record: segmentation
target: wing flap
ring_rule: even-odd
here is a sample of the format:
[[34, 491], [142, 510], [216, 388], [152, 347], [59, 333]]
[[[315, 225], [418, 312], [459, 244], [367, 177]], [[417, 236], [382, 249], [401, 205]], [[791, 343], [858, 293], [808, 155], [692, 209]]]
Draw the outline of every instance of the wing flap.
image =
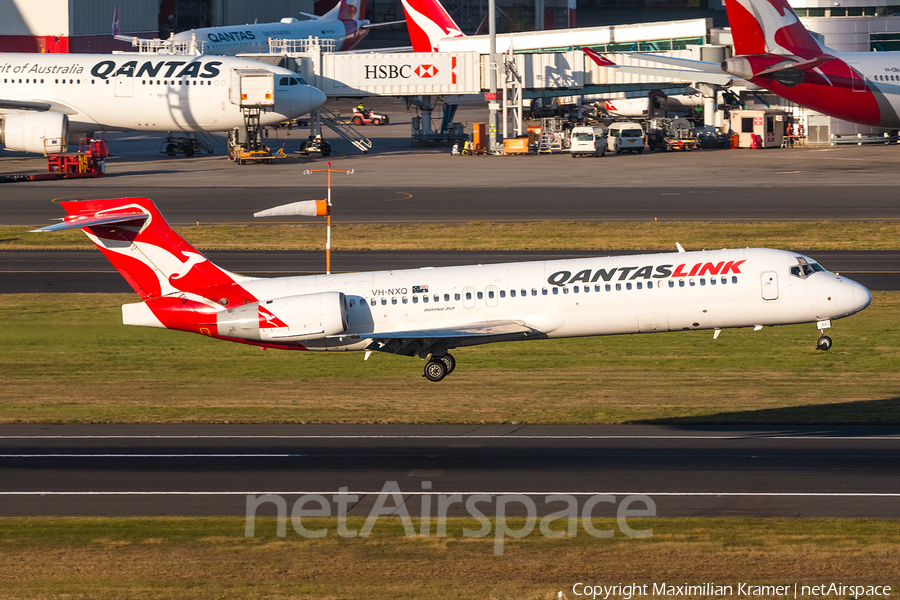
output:
[[470, 337], [502, 335], [520, 333], [525, 334], [535, 332], [533, 328], [529, 327], [520, 321], [487, 321], [457, 327], [375, 333], [366, 336], [376, 340], [403, 339], [448, 339]]

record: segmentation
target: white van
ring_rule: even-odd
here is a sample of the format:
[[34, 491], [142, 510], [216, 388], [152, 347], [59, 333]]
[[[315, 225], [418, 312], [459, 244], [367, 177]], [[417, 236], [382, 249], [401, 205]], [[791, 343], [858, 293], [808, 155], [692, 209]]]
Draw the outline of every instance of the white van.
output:
[[643, 127], [638, 123], [632, 122], [619, 122], [610, 124], [608, 131], [608, 146], [609, 150], [621, 153], [626, 151], [632, 152], [643, 153], [645, 144]]
[[573, 158], [582, 155], [591, 155], [596, 157], [605, 155], [607, 148], [607, 143], [606, 130], [598, 126], [576, 126], [571, 130], [570, 139], [570, 153]]

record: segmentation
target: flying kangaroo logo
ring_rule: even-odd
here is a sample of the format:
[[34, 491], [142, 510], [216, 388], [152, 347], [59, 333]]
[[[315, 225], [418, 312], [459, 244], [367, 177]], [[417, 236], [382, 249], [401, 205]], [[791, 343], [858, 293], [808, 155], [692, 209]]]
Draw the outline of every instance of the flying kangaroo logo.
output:
[[412, 8], [408, 0], [402, 0], [403, 5], [409, 18], [411, 18], [414, 23], [425, 35], [428, 39], [432, 51], [438, 51], [438, 40], [445, 37], [459, 37], [463, 35], [461, 31], [456, 28], [438, 24], [428, 16]]
[[794, 12], [784, 0], [734, 0], [757, 19], [764, 36], [766, 51], [773, 54], [786, 55], [794, 55], [799, 50], [805, 50], [820, 54], [821, 50], [805, 29]]
[[206, 261], [207, 259], [198, 253], [188, 252], [182, 252], [187, 257], [187, 261], [183, 263], [181, 267], [177, 270], [169, 277], [170, 281], [180, 279], [186, 276], [190, 272], [193, 267]]

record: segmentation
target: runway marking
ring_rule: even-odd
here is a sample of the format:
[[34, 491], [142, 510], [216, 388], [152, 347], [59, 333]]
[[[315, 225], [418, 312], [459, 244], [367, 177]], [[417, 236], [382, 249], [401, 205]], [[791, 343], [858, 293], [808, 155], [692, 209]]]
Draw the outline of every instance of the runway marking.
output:
[[457, 435], [0, 435], [0, 441], [23, 439], [27, 440], [62, 439], [82, 440], [161, 439], [185, 440], [220, 439], [271, 439], [304, 440], [344, 439], [401, 440], [405, 439], [466, 440], [480, 439], [487, 440], [647, 440], [655, 439], [668, 440], [753, 440], [757, 439], [770, 440], [849, 440], [900, 441], [900, 435], [884, 436], [845, 436], [783, 435], [613, 435], [482, 435], [461, 434]]
[[[534, 496], [560, 495], [581, 496], [609, 495], [616, 496], [630, 496], [634, 495], [680, 497], [871, 497], [900, 498], [900, 493], [794, 492], [659, 492], [637, 491], [626, 492], [612, 491], [577, 492], [553, 491], [529, 492], [511, 491], [401, 491], [403, 496], [426, 496], [458, 494], [467, 496], [476, 495], [498, 496], [503, 495]], [[33, 496], [38, 495], [57, 496], [114, 496], [143, 495], [173, 496], [196, 495], [226, 496], [231, 495], [278, 495], [283, 496], [306, 495], [358, 495], [363, 496], [384, 494], [383, 490], [355, 491], [303, 491], [291, 490], [289, 491], [0, 491], [0, 496]]]

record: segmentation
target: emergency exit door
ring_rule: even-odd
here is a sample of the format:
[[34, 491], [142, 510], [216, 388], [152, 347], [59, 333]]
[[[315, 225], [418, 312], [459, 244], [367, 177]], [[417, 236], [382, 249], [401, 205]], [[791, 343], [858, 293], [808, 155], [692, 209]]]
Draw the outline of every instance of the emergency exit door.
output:
[[777, 274], [774, 272], [765, 272], [761, 275], [762, 291], [762, 296], [764, 300], [778, 300], [778, 287]]

